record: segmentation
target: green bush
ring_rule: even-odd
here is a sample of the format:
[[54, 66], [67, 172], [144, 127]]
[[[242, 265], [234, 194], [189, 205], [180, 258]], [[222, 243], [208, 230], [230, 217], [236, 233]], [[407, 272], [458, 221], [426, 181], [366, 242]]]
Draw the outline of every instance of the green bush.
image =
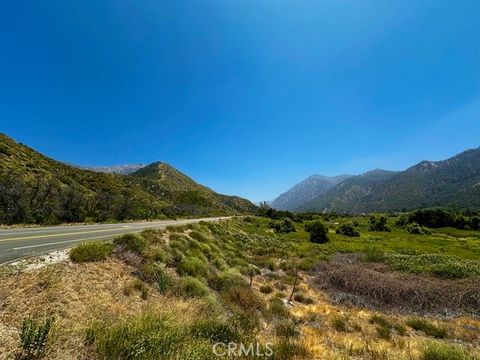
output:
[[183, 276], [187, 275], [197, 277], [205, 277], [208, 273], [208, 267], [203, 261], [196, 257], [191, 256], [193, 257], [183, 258], [177, 266], [177, 270], [178, 274]]
[[341, 225], [340, 226], [340, 227], [336, 229], [336, 233], [342, 235], [350, 237], [358, 237], [360, 236], [360, 232], [356, 229], [352, 223], [345, 223]]
[[248, 287], [249, 284], [246, 278], [237, 271], [232, 269], [220, 272], [210, 279], [209, 284], [214, 290], [221, 291], [226, 291], [234, 287]]
[[418, 224], [414, 222], [407, 224], [405, 228], [410, 234], [427, 235], [431, 234], [431, 233], [428, 229], [424, 228]]
[[426, 345], [422, 352], [420, 356], [420, 360], [474, 360], [475, 358], [466, 351], [459, 346], [444, 343], [436, 342], [431, 342]]
[[407, 325], [411, 327], [415, 330], [424, 332], [427, 335], [432, 336], [436, 338], [445, 338], [449, 335], [448, 334], [447, 330], [443, 328], [440, 328], [429, 322], [423, 319], [417, 318], [412, 318], [406, 322]]
[[314, 243], [326, 243], [329, 241], [328, 234], [328, 229], [324, 223], [318, 220], [317, 221], [313, 221], [308, 223], [305, 225], [305, 229], [310, 235], [310, 241]]
[[271, 223], [270, 227], [273, 228], [276, 233], [287, 233], [296, 232], [296, 230], [295, 226], [293, 222], [290, 218], [285, 218], [283, 221], [279, 222], [275, 222]]
[[113, 249], [113, 244], [109, 243], [97, 241], [92, 241], [77, 245], [69, 251], [69, 255], [70, 259], [74, 262], [80, 263], [85, 262], [92, 262], [104, 260], [112, 253]]
[[187, 276], [180, 279], [180, 288], [181, 294], [187, 297], [204, 297], [209, 294], [209, 290], [207, 286], [197, 278]]
[[125, 235], [118, 237], [113, 240], [114, 244], [122, 248], [122, 250], [127, 251], [131, 251], [140, 254], [142, 253], [146, 246], [146, 243], [144, 239], [137, 235], [133, 234], [125, 234]]
[[371, 215], [369, 219], [369, 229], [370, 231], [374, 231], [389, 232], [390, 228], [388, 227], [387, 220], [388, 220], [386, 216], [382, 215], [379, 216]]
[[22, 327], [20, 333], [21, 349], [17, 356], [18, 359], [33, 360], [41, 359], [45, 354], [49, 335], [54, 322], [54, 317], [49, 317], [43, 322], [39, 322], [31, 318], [28, 318], [23, 321]]

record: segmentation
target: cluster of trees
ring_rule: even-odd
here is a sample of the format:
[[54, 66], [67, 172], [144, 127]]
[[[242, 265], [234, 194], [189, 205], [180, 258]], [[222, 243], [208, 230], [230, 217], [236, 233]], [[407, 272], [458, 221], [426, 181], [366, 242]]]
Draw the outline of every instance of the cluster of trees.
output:
[[23, 178], [12, 172], [0, 174], [0, 223], [32, 223], [55, 224], [65, 222], [104, 221], [111, 219], [119, 220], [130, 219], [143, 219], [156, 217], [161, 213], [161, 209], [137, 199], [130, 193], [116, 193], [104, 191], [88, 192], [83, 188], [74, 184], [67, 185], [57, 181], [53, 178], [38, 175], [28, 178]]
[[465, 214], [457, 213], [441, 209], [425, 209], [415, 211], [407, 215], [403, 215], [398, 219], [397, 224], [401, 226], [406, 226], [409, 224], [415, 223], [421, 226], [432, 228], [451, 227], [459, 229], [465, 229], [480, 230], [480, 218], [478, 215], [467, 213]]

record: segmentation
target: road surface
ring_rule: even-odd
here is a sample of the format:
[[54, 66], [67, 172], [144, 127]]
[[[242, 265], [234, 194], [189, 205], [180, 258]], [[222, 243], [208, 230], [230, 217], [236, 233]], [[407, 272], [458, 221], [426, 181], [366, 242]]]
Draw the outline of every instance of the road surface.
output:
[[144, 230], [153, 228], [158, 229], [171, 225], [179, 225], [204, 221], [216, 221], [227, 218], [223, 217], [218, 217], [215, 218], [169, 220], [150, 222], [119, 223], [113, 224], [78, 225], [46, 227], [26, 228], [6, 229], [0, 230], [0, 264], [23, 257], [60, 249], [68, 248], [76, 243], [89, 240], [110, 240], [117, 236], [128, 233], [138, 233]]

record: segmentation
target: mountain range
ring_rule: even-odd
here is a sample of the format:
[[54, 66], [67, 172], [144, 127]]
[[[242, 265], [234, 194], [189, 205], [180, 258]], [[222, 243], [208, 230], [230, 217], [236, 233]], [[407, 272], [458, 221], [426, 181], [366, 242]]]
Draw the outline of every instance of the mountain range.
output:
[[249, 201], [238, 197], [219, 194], [195, 181], [166, 163], [158, 162], [142, 167], [126, 175], [106, 171], [102, 172], [78, 168], [49, 158], [23, 144], [18, 143], [6, 135], [0, 132], [0, 223], [46, 223], [119, 220], [157, 218], [163, 216], [196, 215], [194, 216], [228, 215], [251, 213], [256, 210], [256, 206]]
[[295, 210], [305, 204], [327, 191], [331, 188], [352, 176], [350, 175], [342, 175], [333, 177], [329, 177], [320, 175], [312, 175], [296, 185], [286, 192], [282, 194], [269, 204], [270, 206], [278, 210]]
[[112, 173], [126, 175], [133, 173], [140, 169], [148, 165], [146, 164], [127, 164], [123, 165], [102, 166], [84, 167], [79, 167], [90, 170], [97, 172], [106, 173]]
[[[392, 171], [377, 169], [360, 175], [347, 177], [332, 186], [323, 187], [307, 186], [311, 181], [312, 177], [296, 185], [273, 201], [271, 206], [280, 210], [299, 211], [334, 211], [344, 213], [362, 213], [388, 211], [399, 211], [430, 207], [439, 207], [480, 209], [480, 148], [468, 150], [444, 161], [423, 161], [403, 171]], [[314, 176], [314, 178], [328, 179], [332, 178]]]

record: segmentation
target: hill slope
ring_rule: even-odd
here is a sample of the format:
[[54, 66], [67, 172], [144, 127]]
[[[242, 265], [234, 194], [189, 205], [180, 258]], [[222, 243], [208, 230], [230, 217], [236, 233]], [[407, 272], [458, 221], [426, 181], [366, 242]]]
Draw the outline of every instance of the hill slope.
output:
[[42, 223], [75, 222], [91, 219], [97, 221], [153, 218], [162, 215], [203, 215], [234, 214], [253, 211], [256, 207], [247, 200], [218, 194], [198, 184], [166, 164], [162, 164], [160, 169], [157, 162], [129, 176], [101, 173], [76, 168], [51, 159], [24, 145], [18, 143], [4, 134], [0, 134], [0, 223]]
[[330, 211], [347, 212], [364, 211], [358, 210], [365, 198], [375, 192], [380, 185], [396, 174], [397, 172], [378, 169], [356, 176], [349, 178], [328, 190], [323, 194], [308, 202], [300, 206], [297, 210], [304, 211]]
[[284, 210], [293, 211], [302, 205], [321, 195], [334, 186], [339, 183], [350, 177], [350, 175], [342, 175], [334, 177], [329, 177], [318, 175], [313, 175], [293, 187], [275, 199], [271, 204], [272, 207], [278, 210]]
[[404, 171], [390, 174], [382, 173], [372, 177], [372, 172], [348, 179], [342, 183], [332, 188], [323, 195], [300, 207], [299, 210], [334, 211], [354, 213], [378, 211], [395, 211], [429, 207], [448, 207], [480, 209], [480, 148], [466, 151], [449, 159], [442, 161], [424, 161]]

